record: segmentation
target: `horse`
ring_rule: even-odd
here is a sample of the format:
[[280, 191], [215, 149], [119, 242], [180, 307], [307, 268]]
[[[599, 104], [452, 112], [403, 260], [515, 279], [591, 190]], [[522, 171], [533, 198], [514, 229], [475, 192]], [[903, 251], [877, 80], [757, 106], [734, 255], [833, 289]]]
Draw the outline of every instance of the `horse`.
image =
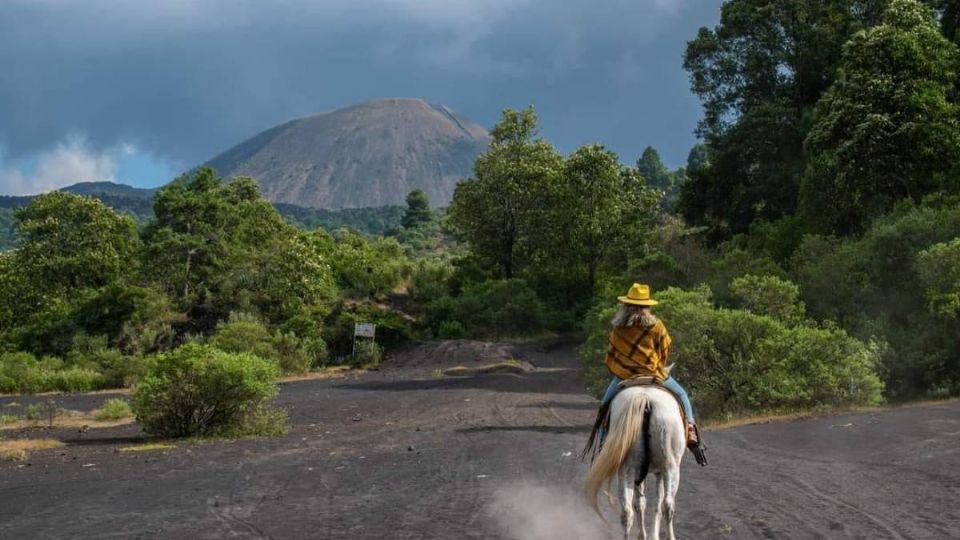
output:
[[675, 540], [673, 521], [675, 510], [675, 498], [679, 485], [680, 464], [684, 454], [686, 439], [686, 431], [677, 401], [668, 391], [654, 386], [634, 386], [622, 390], [615, 397], [610, 408], [610, 431], [586, 478], [585, 485], [586, 497], [598, 515], [598, 494], [616, 475], [618, 482], [618, 493], [622, 510], [621, 517], [625, 540], [629, 540], [635, 517], [640, 527], [640, 540], [647, 540], [644, 516], [646, 507], [645, 480], [649, 472], [657, 476], [658, 502], [650, 536], [655, 540], [660, 540], [661, 520], [665, 520], [668, 540]]

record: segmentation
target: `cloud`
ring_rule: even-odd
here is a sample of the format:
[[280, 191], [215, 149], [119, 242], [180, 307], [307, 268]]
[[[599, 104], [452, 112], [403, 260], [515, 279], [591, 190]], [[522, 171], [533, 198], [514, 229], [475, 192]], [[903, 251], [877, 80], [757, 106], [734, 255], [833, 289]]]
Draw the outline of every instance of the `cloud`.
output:
[[[391, 96], [421, 97], [448, 105], [485, 125], [493, 124], [502, 108], [536, 104], [544, 122], [544, 133], [563, 147], [599, 140], [630, 153], [639, 138], [650, 144], [659, 136], [682, 157], [693, 143], [692, 134], [699, 112], [680, 66], [680, 49], [701, 24], [712, 24], [720, 0], [310, 0], [163, 0], [2, 0], [0, 8], [0, 141], [11, 160], [46, 152], [74, 131], [87, 134], [86, 149], [96, 156], [126, 141], [183, 171], [256, 133], [286, 120], [372, 98]], [[647, 125], [668, 125], [662, 136]], [[626, 86], [656, 80], [661, 86]], [[625, 64], [637, 75], [623, 78]]]
[[118, 165], [114, 152], [98, 153], [90, 150], [82, 138], [73, 138], [66, 142], [59, 143], [55, 147], [36, 156], [36, 164], [33, 171], [26, 174], [16, 167], [0, 167], [0, 192], [12, 195], [30, 195], [50, 191], [80, 182], [103, 181], [114, 181]]

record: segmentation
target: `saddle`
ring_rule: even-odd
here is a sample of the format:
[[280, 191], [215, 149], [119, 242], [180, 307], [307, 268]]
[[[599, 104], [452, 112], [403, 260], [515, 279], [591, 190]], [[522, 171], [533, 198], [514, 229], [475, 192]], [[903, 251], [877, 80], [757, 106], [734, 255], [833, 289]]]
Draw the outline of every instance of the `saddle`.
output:
[[599, 434], [609, 432], [610, 414], [610, 406], [618, 394], [625, 389], [638, 386], [651, 386], [661, 389], [673, 397], [677, 404], [685, 430], [687, 421], [681, 400], [674, 392], [664, 386], [655, 376], [641, 376], [621, 381], [618, 385], [614, 396], [600, 407], [587, 443], [581, 455], [581, 459], [585, 459], [587, 455], [591, 455], [591, 462], [602, 446]]

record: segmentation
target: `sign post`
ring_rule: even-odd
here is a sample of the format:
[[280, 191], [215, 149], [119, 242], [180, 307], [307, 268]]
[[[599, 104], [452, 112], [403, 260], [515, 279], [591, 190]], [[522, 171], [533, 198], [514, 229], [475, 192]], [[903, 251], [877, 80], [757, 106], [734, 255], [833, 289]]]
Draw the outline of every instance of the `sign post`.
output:
[[355, 357], [357, 338], [369, 338], [375, 342], [376, 325], [372, 323], [355, 323], [352, 357]]

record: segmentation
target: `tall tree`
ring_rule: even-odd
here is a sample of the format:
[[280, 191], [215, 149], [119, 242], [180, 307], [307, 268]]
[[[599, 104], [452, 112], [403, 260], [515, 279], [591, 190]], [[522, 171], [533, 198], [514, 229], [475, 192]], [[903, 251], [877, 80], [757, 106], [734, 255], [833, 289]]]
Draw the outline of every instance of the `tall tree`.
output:
[[405, 228], [410, 229], [415, 228], [422, 224], [429, 222], [432, 218], [432, 213], [430, 207], [428, 196], [420, 188], [410, 192], [406, 198], [407, 208], [401, 221], [401, 225]]
[[544, 204], [556, 186], [563, 168], [563, 158], [551, 144], [537, 137], [537, 116], [531, 107], [521, 111], [506, 109], [501, 120], [493, 129], [490, 149], [477, 158], [474, 168], [474, 178], [461, 183], [457, 186], [449, 212], [450, 221], [468, 242], [475, 254], [494, 263], [503, 277], [512, 279], [519, 270], [518, 265], [530, 251], [529, 238], [540, 222]]
[[15, 216], [20, 245], [15, 256], [21, 263], [20, 268], [39, 289], [49, 294], [64, 294], [81, 289], [102, 287], [125, 279], [134, 274], [137, 267], [135, 255], [139, 241], [135, 222], [130, 217], [116, 212], [95, 198], [75, 195], [66, 192], [56, 191], [37, 197], [27, 206], [16, 211]]
[[930, 192], [953, 188], [951, 172], [960, 160], [960, 108], [948, 99], [957, 80], [960, 59], [956, 46], [941, 34], [932, 11], [915, 0], [893, 0], [885, 14], [883, 24], [857, 33], [845, 47], [837, 80], [818, 104], [814, 124], [807, 139], [810, 162], [804, 181], [802, 196], [803, 213], [810, 224], [823, 231], [843, 234], [861, 232], [868, 222], [887, 211], [900, 199], [917, 199]]
[[202, 168], [194, 173], [182, 176], [158, 192], [155, 201], [155, 219], [144, 231], [144, 253], [146, 274], [157, 286], [171, 295], [181, 309], [189, 315], [193, 331], [207, 331], [233, 311], [248, 311], [262, 316], [270, 323], [280, 323], [300, 313], [325, 307], [335, 294], [335, 284], [322, 245], [284, 221], [272, 205], [261, 197], [256, 183], [250, 178], [238, 178], [224, 183], [211, 168]]
[[746, 230], [754, 219], [775, 219], [795, 209], [799, 183], [804, 169], [803, 148], [808, 115], [830, 83], [844, 43], [856, 30], [876, 23], [886, 0], [730, 0], [722, 5], [720, 24], [712, 30], [703, 27], [687, 47], [683, 65], [690, 73], [692, 89], [703, 101], [704, 117], [697, 131], [710, 147], [710, 166], [688, 171], [690, 180], [682, 191], [679, 207], [690, 222], [709, 226], [715, 239]]
[[672, 189], [672, 181], [673, 179], [669, 170], [663, 163], [657, 150], [651, 146], [647, 146], [644, 150], [636, 165], [637, 171], [642, 175], [645, 180], [647, 185], [665, 191]]
[[636, 169], [624, 167], [616, 154], [597, 144], [579, 148], [567, 158], [564, 168], [562, 184], [557, 193], [556, 203], [551, 205], [553, 213], [550, 229], [559, 232], [561, 242], [551, 242], [552, 254], [549, 261], [566, 260], [565, 267], [585, 269], [584, 278], [578, 281], [587, 284], [586, 293], [592, 293], [601, 264], [617, 261], [620, 267], [626, 265], [626, 256], [640, 249], [656, 216], [660, 195], [657, 191], [647, 188], [645, 177]]

